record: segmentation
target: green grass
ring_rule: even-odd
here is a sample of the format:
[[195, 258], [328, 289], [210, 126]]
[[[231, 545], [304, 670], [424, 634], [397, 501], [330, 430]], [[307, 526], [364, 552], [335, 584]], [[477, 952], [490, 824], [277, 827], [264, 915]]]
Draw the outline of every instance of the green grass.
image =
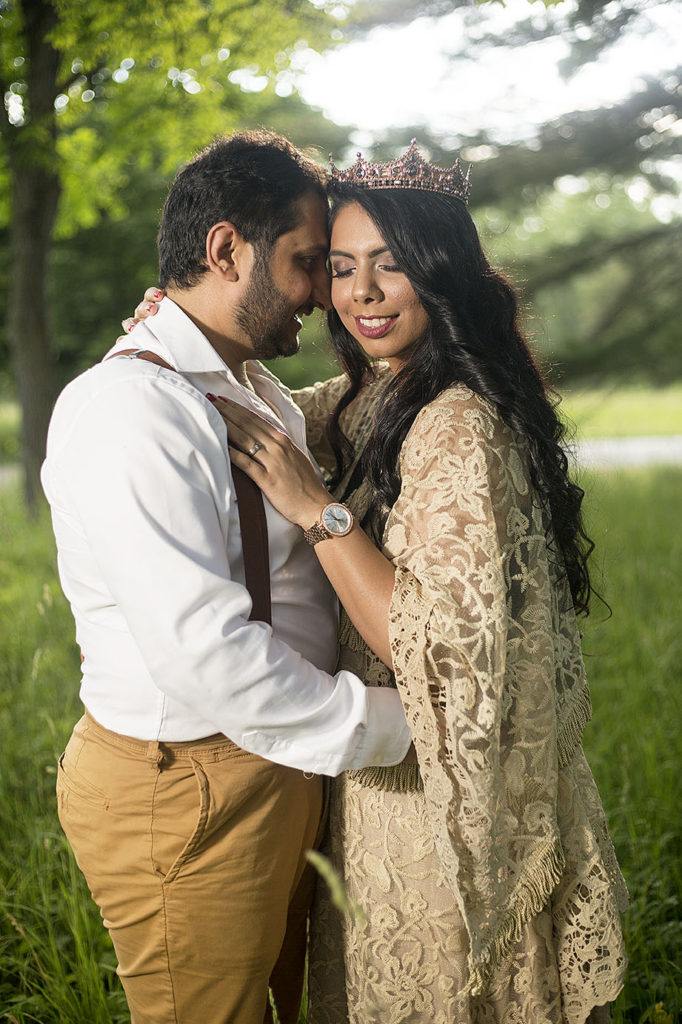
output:
[[[678, 521], [682, 495], [682, 472], [668, 469], [591, 476], [584, 481], [589, 493], [590, 527], [598, 543], [597, 563], [604, 565], [606, 593], [614, 612], [606, 621], [597, 606], [586, 626], [585, 642], [595, 713], [584, 744], [603, 798], [633, 902], [624, 924], [631, 963], [626, 989], [617, 1003], [614, 1024], [672, 1023], [682, 1012], [681, 846], [680, 707], [682, 652], [682, 541]], [[15, 494], [0, 494], [0, 819], [0, 1021], [30, 1024], [113, 1024], [128, 1020], [108, 939], [58, 826], [54, 800], [55, 762], [80, 711], [77, 695], [78, 659], [70, 614], [56, 580], [52, 540], [46, 515], [35, 525], [28, 523]]]
[[580, 391], [565, 390], [561, 408], [562, 414], [571, 422], [578, 425], [578, 437], [583, 438], [665, 435], [682, 435], [682, 385], [677, 384], [664, 388], [614, 388], [598, 390]]
[[641, 1021], [656, 1003], [662, 1002], [675, 1021], [682, 1012], [682, 818], [679, 810], [681, 797], [682, 675], [682, 535], [679, 529], [679, 510], [682, 499], [682, 469], [660, 468], [612, 474], [585, 475], [584, 485], [589, 493], [590, 529], [598, 544], [594, 564], [604, 566], [603, 591], [614, 612], [606, 621], [597, 604], [585, 627], [584, 647], [593, 697], [594, 717], [585, 734], [585, 748], [605, 804], [619, 857], [630, 889], [632, 903], [625, 925], [631, 965], [626, 989], [619, 1002], [615, 1020]]

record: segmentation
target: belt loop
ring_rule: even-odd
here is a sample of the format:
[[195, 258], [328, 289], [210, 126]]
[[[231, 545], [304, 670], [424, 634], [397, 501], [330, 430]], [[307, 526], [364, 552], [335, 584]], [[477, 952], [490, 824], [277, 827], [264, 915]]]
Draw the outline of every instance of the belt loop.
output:
[[164, 758], [164, 752], [159, 741], [149, 741], [147, 746], [146, 757], [153, 762], [156, 768], [160, 768], [162, 762]]

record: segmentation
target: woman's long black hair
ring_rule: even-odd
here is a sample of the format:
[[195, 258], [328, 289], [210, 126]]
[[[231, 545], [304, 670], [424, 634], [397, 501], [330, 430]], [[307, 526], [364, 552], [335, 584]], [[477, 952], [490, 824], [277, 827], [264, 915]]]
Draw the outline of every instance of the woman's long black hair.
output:
[[[393, 506], [400, 491], [399, 453], [406, 436], [419, 411], [453, 383], [460, 382], [495, 405], [503, 421], [526, 443], [532, 484], [550, 514], [555, 541], [561, 551], [576, 611], [587, 615], [592, 591], [587, 560], [594, 546], [584, 529], [580, 507], [585, 492], [568, 477], [568, 459], [562, 445], [567, 430], [554, 410], [559, 400], [544, 382], [520, 330], [518, 304], [513, 288], [491, 267], [481, 247], [476, 229], [464, 203], [448, 195], [409, 189], [365, 189], [337, 183], [331, 186], [332, 222], [337, 211], [352, 203], [359, 203], [373, 220], [399, 268], [406, 274], [431, 322], [425, 334], [413, 347], [404, 366], [391, 380], [378, 406], [374, 428], [363, 456], [362, 468], [373, 488], [373, 507]], [[370, 361], [332, 308], [328, 318], [334, 350], [350, 382], [331, 419], [327, 430], [337, 461], [335, 482], [339, 482], [351, 450], [340, 426], [339, 416], [373, 374]]]

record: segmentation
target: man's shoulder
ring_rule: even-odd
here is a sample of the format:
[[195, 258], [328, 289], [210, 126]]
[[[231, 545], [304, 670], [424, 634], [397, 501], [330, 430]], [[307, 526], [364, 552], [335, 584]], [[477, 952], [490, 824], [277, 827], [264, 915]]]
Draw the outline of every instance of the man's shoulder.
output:
[[150, 360], [114, 354], [105, 358], [84, 371], [65, 386], [56, 403], [83, 404], [90, 403], [106, 395], [112, 401], [126, 401], [135, 400], [135, 396], [150, 391], [163, 395], [176, 389], [198, 399], [202, 398], [201, 392], [179, 372]]
[[64, 388], [56, 402], [51, 421], [49, 442], [61, 444], [77, 429], [105, 433], [113, 426], [122, 433], [132, 430], [170, 429], [173, 423], [215, 419], [218, 415], [211, 405], [197, 389], [179, 373], [145, 360], [117, 356], [108, 358], [84, 371]]

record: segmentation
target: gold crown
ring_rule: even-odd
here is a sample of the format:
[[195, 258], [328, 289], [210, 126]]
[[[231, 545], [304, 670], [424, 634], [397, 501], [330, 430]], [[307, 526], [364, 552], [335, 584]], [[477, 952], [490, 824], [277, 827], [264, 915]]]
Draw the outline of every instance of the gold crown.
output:
[[403, 156], [392, 161], [384, 163], [372, 163], [364, 159], [359, 151], [356, 162], [347, 170], [338, 170], [330, 153], [330, 172], [332, 182], [339, 182], [365, 188], [390, 188], [417, 189], [441, 193], [454, 196], [466, 205], [469, 199], [471, 165], [464, 176], [458, 158], [451, 169], [447, 170], [435, 166], [424, 160], [416, 145], [416, 140], [412, 139], [409, 148]]

